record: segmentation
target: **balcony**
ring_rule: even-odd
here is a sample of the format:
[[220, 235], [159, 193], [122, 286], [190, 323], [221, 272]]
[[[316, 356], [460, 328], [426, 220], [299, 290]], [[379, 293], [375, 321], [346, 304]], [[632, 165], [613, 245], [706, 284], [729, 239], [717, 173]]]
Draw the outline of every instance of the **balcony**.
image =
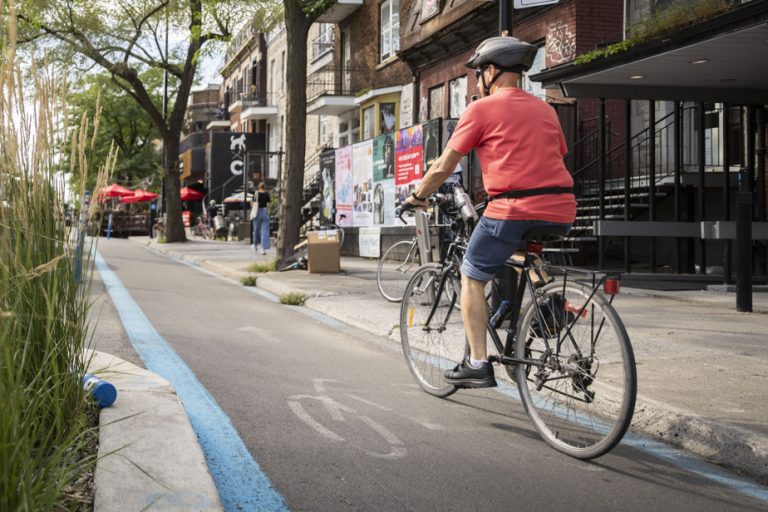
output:
[[220, 130], [224, 129], [228, 130], [230, 127], [230, 115], [228, 110], [225, 105], [221, 105], [213, 111], [213, 116], [211, 120], [206, 127], [206, 130], [210, 130], [215, 129]]
[[349, 16], [363, 4], [363, 0], [337, 0], [324, 12], [318, 17], [317, 22], [326, 23], [332, 23], [337, 24]]
[[364, 68], [326, 66], [307, 77], [307, 115], [339, 115], [358, 107], [355, 103], [355, 97], [358, 90], [352, 87], [353, 79]]
[[[278, 115], [278, 109], [273, 98], [274, 94], [268, 94], [257, 92], [255, 93], [247, 93], [241, 94], [240, 99], [236, 102], [241, 104], [241, 109], [240, 118], [241, 122], [252, 120], [265, 120]], [[229, 111], [232, 112], [232, 106]]]

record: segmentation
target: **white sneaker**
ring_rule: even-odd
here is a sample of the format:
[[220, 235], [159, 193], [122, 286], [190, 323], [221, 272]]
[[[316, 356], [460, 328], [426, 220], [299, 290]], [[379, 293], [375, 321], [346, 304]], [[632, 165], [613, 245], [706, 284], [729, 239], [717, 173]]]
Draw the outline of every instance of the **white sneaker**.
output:
[[262, 255], [266, 255], [267, 254], [266, 250], [262, 249], [261, 252]]
[[252, 244], [250, 246], [251, 250], [255, 252], [256, 250], [256, 245]]

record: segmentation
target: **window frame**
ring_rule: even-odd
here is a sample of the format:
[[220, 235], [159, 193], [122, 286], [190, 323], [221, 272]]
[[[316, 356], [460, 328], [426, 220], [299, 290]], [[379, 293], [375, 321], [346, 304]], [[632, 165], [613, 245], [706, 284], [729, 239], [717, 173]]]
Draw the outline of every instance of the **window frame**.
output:
[[[385, 0], [380, 3], [379, 10], [379, 48], [380, 62], [384, 62], [395, 57], [396, 52], [400, 50], [400, 39], [399, 0]], [[385, 55], [385, 40], [388, 45], [387, 52]], [[386, 28], [385, 25], [385, 9], [387, 10], [386, 15]], [[397, 36], [393, 37], [396, 32]]]

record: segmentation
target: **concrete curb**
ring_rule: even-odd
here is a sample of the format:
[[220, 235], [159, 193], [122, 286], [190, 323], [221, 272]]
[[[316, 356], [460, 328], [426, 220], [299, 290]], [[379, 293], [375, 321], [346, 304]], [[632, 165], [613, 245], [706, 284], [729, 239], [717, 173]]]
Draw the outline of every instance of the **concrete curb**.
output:
[[121, 512], [126, 510], [199, 511], [223, 511], [222, 505], [202, 451], [183, 406], [170, 383], [158, 375], [109, 354], [94, 352], [89, 371], [113, 383], [119, 392], [113, 406], [100, 410], [98, 459], [94, 478], [95, 494], [95, 511], [100, 512]]
[[[754, 433], [729, 426], [722, 425], [685, 410], [676, 408], [638, 394], [631, 430], [635, 432], [660, 440], [699, 456], [708, 461], [751, 476], [763, 484], [768, 484], [768, 440]], [[289, 292], [303, 292], [310, 298], [304, 306], [353, 327], [377, 336], [383, 336], [395, 341], [396, 330], [391, 325], [373, 321], [369, 315], [361, 313], [358, 308], [339, 308], [322, 299], [338, 299], [346, 294], [315, 290], [316, 284], [298, 283], [296, 279], [276, 274], [265, 274], [257, 277], [257, 287], [277, 295]], [[246, 272], [239, 273], [226, 265], [208, 260], [200, 260], [193, 263], [215, 273], [229, 277], [250, 274]], [[662, 296], [686, 302], [705, 303], [709, 301], [675, 297], [666, 293], [632, 290], [633, 294], [647, 296]], [[176, 251], [158, 251], [171, 257], [186, 261], [193, 261]], [[756, 312], [765, 313], [764, 308], [756, 308]], [[358, 293], [358, 301], [367, 299]], [[498, 377], [505, 372], [497, 372]]]

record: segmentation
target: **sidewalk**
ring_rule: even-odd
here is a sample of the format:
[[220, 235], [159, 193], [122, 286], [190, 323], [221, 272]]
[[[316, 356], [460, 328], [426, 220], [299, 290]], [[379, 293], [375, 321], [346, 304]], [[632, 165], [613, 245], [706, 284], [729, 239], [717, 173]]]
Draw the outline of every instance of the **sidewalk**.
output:
[[[721, 291], [659, 291], [624, 287], [614, 303], [632, 339], [638, 369], [638, 397], [632, 428], [634, 432], [664, 440], [713, 462], [747, 474], [765, 485], [768, 481], [768, 347], [765, 340], [768, 329], [768, 291], [762, 286], [753, 295], [754, 313], [737, 313], [735, 294]], [[279, 296], [289, 292], [300, 292], [309, 296], [304, 306], [372, 334], [387, 337], [399, 344], [397, 328], [399, 305], [386, 302], [378, 293], [376, 282], [376, 261], [359, 258], [342, 258], [340, 274], [310, 274], [306, 271], [256, 274], [258, 287]], [[246, 244], [195, 240], [178, 244], [159, 244], [147, 238], [133, 237], [132, 241], [155, 251], [236, 280], [248, 274], [247, 267], [255, 261], [270, 261], [274, 256], [274, 249], [266, 256], [255, 254]], [[349, 307], [351, 297], [356, 307]]]

